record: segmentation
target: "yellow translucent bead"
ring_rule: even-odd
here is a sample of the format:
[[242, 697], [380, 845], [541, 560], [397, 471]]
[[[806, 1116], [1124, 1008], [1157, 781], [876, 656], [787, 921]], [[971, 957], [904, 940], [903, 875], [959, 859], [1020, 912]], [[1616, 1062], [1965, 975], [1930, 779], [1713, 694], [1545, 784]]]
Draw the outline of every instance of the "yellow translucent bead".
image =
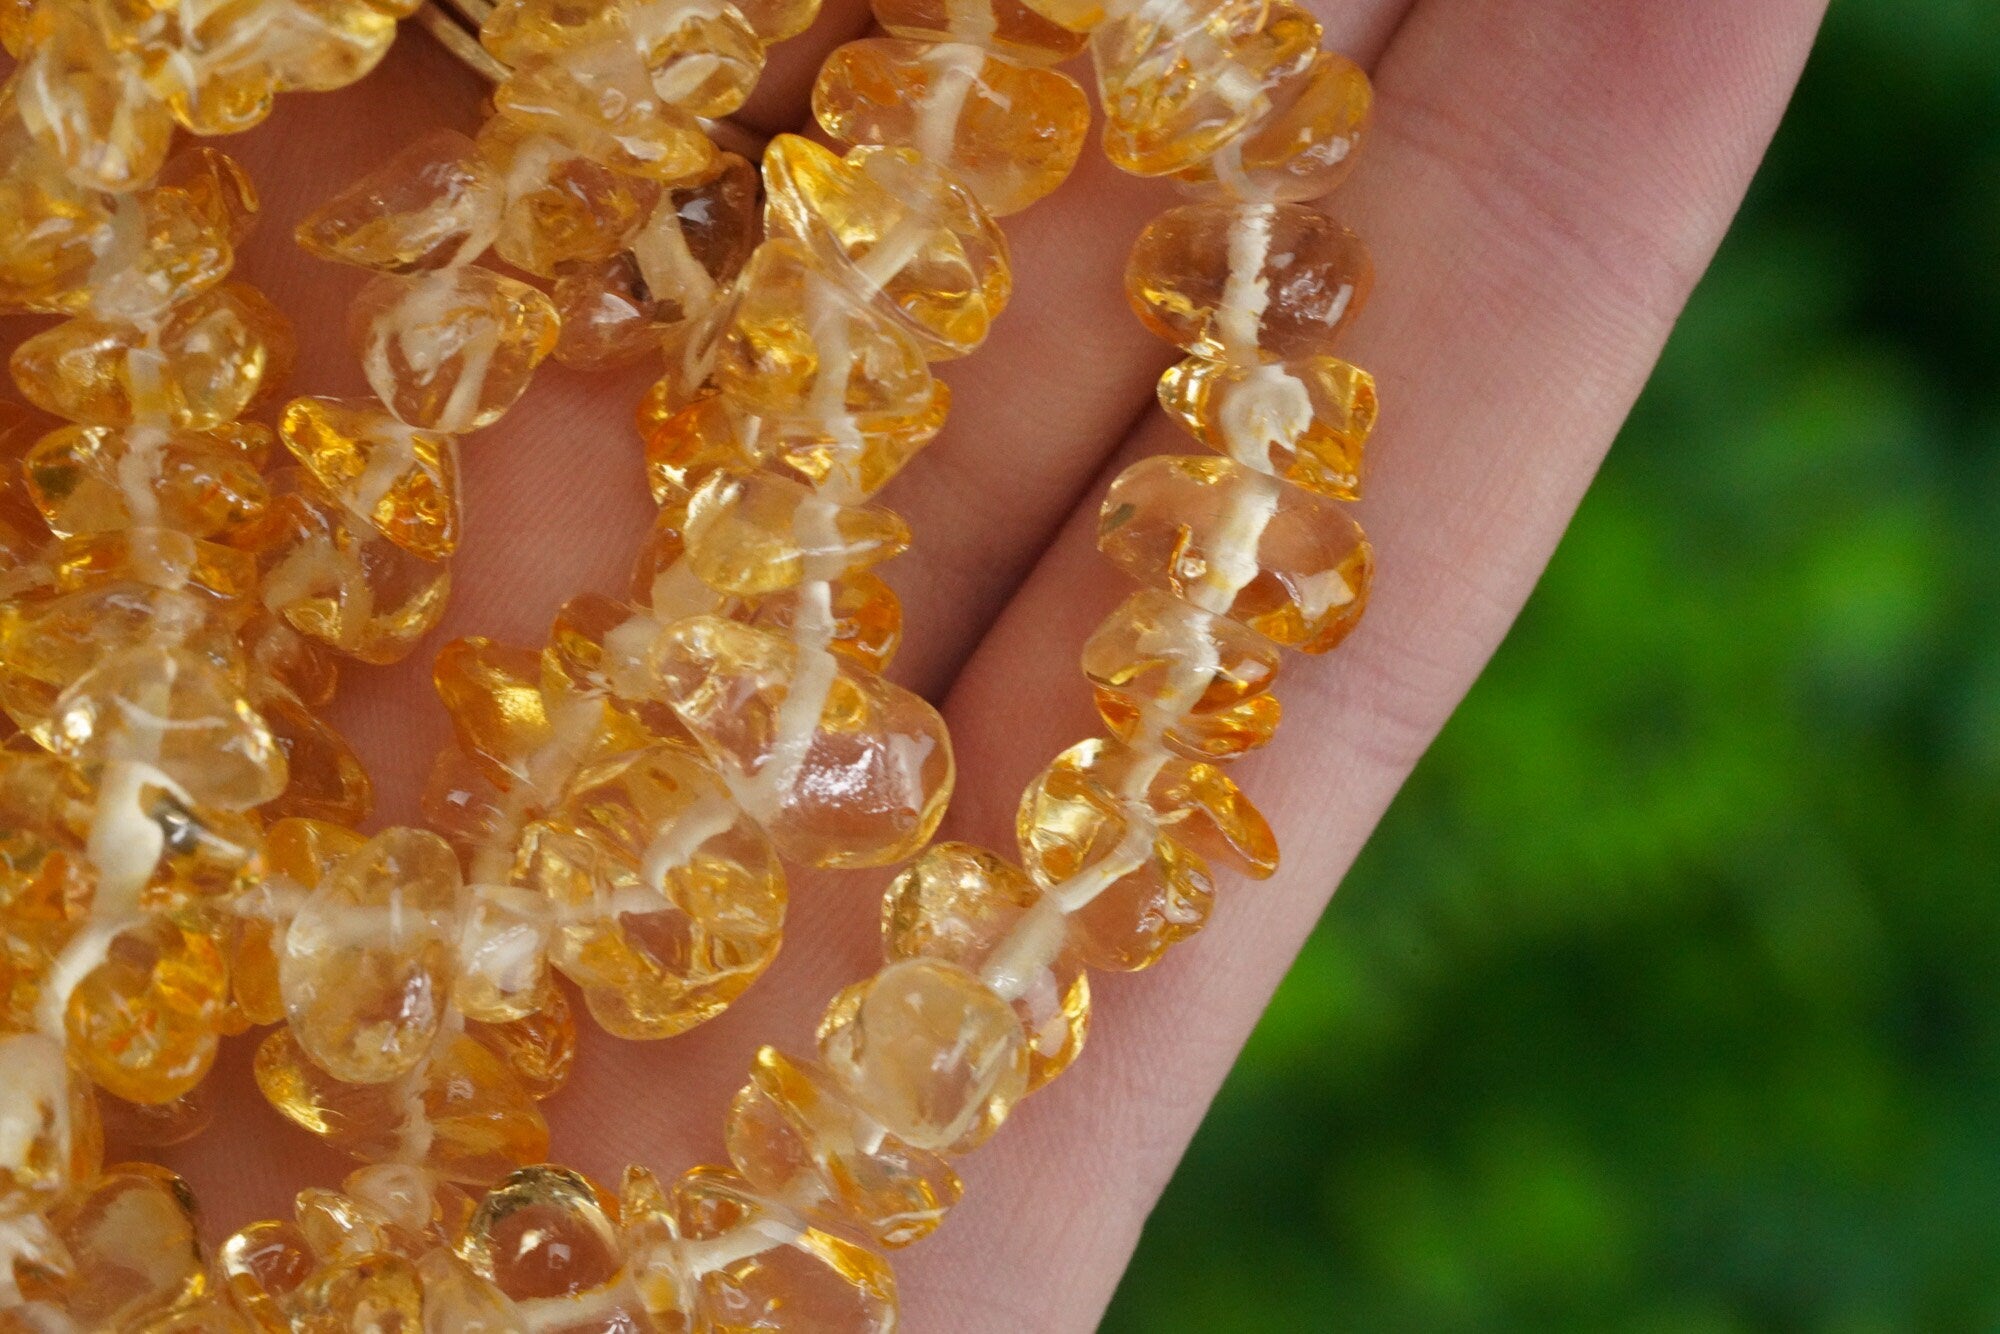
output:
[[439, 651], [434, 663], [433, 682], [452, 720], [460, 747], [482, 766], [502, 790], [534, 782], [530, 767], [554, 737], [541, 689], [542, 660], [535, 650], [502, 645], [480, 636], [452, 641]]
[[452, 978], [454, 913], [460, 887], [458, 859], [444, 840], [424, 830], [389, 829], [341, 861], [292, 919], [281, 956], [280, 982], [292, 1031], [316, 1064], [337, 1078], [360, 1084], [382, 1083], [409, 1072], [425, 1057], [441, 1022]]
[[87, 313], [103, 320], [148, 323], [225, 279], [235, 255], [228, 219], [215, 216], [211, 205], [178, 188], [155, 187], [119, 197], [110, 238], [93, 269], [88, 287], [64, 306], [73, 313]]
[[[186, 590], [233, 602], [248, 598], [256, 589], [256, 561], [249, 553], [161, 527], [137, 527], [62, 538], [45, 553], [57, 587], [69, 591], [100, 588], [112, 581], [129, 581], [165, 591]], [[232, 615], [247, 611], [247, 607], [232, 608]]]
[[816, 1034], [822, 1060], [855, 1103], [894, 1135], [919, 1148], [962, 1151], [985, 1140], [1026, 1090], [1028, 1061], [1025, 1035], [1012, 1007], [962, 966], [927, 957], [892, 961], [871, 978], [845, 989], [829, 1006]]
[[811, 26], [820, 9], [819, 0], [741, 0], [735, 6], [756, 33], [768, 44], [799, 35]]
[[1197, 188], [1248, 202], [1316, 200], [1339, 187], [1352, 170], [1372, 113], [1373, 89], [1365, 72], [1344, 56], [1321, 50], [1304, 70], [1279, 84], [1269, 93], [1270, 111], [1209, 158], [1180, 173], [1181, 180]]
[[398, 1085], [355, 1085], [337, 1081], [308, 1060], [289, 1029], [278, 1029], [259, 1046], [254, 1068], [259, 1087], [274, 1108], [336, 1149], [366, 1161], [401, 1156], [457, 1183], [484, 1184], [522, 1164], [542, 1160], [549, 1150], [548, 1128], [531, 1097], [500, 1058], [474, 1039], [462, 1036], [444, 1045], [422, 1066], [414, 1103], [409, 1090]]
[[268, 491], [255, 463], [222, 434], [146, 426], [119, 428], [68, 426], [43, 437], [22, 461], [28, 492], [54, 534], [64, 536], [134, 527], [166, 526], [202, 538], [237, 530], [260, 517], [268, 502]]
[[1125, 277], [1128, 298], [1143, 323], [1156, 334], [1190, 352], [1237, 362], [1288, 361], [1321, 356], [1364, 307], [1372, 286], [1372, 264], [1360, 239], [1316, 210], [1302, 205], [1197, 203], [1170, 210], [1150, 223], [1131, 250]]
[[571, 49], [558, 58], [540, 61], [515, 71], [495, 92], [494, 105], [501, 115], [532, 131], [555, 138], [580, 153], [618, 171], [666, 182], [679, 182], [702, 175], [712, 166], [716, 151], [692, 113], [672, 105], [659, 94], [638, 51], [626, 43], [608, 42]]
[[893, 36], [939, 43], [954, 42], [974, 45], [1029, 64], [1059, 64], [1082, 52], [1086, 37], [1056, 23], [1017, 0], [874, 0], [873, 9], [878, 23]]
[[457, 943], [458, 978], [453, 1001], [468, 1018], [500, 1025], [537, 1016], [539, 1007], [567, 1010], [567, 1003], [547, 983], [547, 956], [552, 930], [546, 898], [530, 890], [511, 885], [475, 884], [468, 887]]
[[506, 262], [538, 276], [556, 277], [570, 265], [601, 262], [619, 255], [656, 209], [665, 191], [658, 181], [613, 170], [553, 136], [497, 116], [482, 126], [477, 143], [483, 155], [498, 166], [505, 188], [505, 202], [494, 250]]
[[470, 1217], [475, 1201], [466, 1191], [422, 1167], [400, 1162], [363, 1165], [346, 1175], [340, 1189], [355, 1206], [378, 1220], [391, 1250], [412, 1258], [452, 1242]]
[[321, 1261], [337, 1261], [375, 1253], [404, 1254], [409, 1238], [401, 1236], [383, 1210], [342, 1190], [308, 1187], [295, 1197], [294, 1216], [314, 1255]]
[[339, 1260], [320, 1268], [289, 1295], [287, 1306], [294, 1334], [346, 1334], [365, 1329], [371, 1334], [423, 1334], [423, 1287], [415, 1264], [400, 1255], [370, 1254]]
[[238, 162], [219, 150], [203, 145], [195, 145], [169, 158], [156, 179], [157, 188], [181, 191], [234, 247], [241, 245], [251, 234], [261, 210], [261, 200], [252, 181]]
[[425, 1334], [530, 1334], [530, 1327], [515, 1305], [489, 1281], [481, 1277], [449, 1250], [441, 1248], [428, 1253], [417, 1262], [424, 1289]]
[[309, 214], [296, 228], [297, 241], [308, 252], [327, 259], [398, 273], [464, 264], [478, 257], [497, 237], [505, 197], [501, 175], [468, 136], [446, 129], [435, 129], [400, 151], [380, 168], [357, 181]]
[[663, 102], [699, 116], [718, 117], [737, 110], [757, 80], [763, 65], [763, 41], [734, 5], [692, 8], [660, 0], [631, 0], [599, 5], [579, 5], [570, 0], [503, 0], [481, 26], [481, 42], [504, 63], [521, 69], [545, 61], [586, 62], [598, 68], [613, 68], [637, 54], [654, 91]]
[[977, 347], [1011, 295], [1011, 277], [1004, 236], [973, 197], [909, 149], [857, 147], [844, 159], [802, 136], [780, 135], [768, 146], [764, 160], [767, 228], [803, 240], [830, 271], [841, 274], [860, 292], [876, 294], [936, 358], [962, 355]]
[[647, 643], [637, 642], [625, 627], [643, 625], [635, 608], [597, 594], [583, 594], [566, 602], [559, 610], [542, 653], [542, 688], [550, 709], [565, 713], [582, 701], [600, 701], [629, 719], [648, 739], [692, 741], [670, 708], [652, 697], [653, 685], [645, 660]]
[[386, 54], [397, 32], [396, 19], [410, 12], [407, 5], [374, 3], [369, 0], [292, 0], [287, 6], [289, 23], [277, 24], [246, 65], [257, 59], [267, 62], [281, 89], [296, 91], [331, 91], [350, 85], [369, 73]]
[[464, 266], [418, 275], [377, 277], [357, 295], [350, 310], [352, 337], [371, 387], [394, 415], [413, 426], [457, 435], [496, 422], [524, 392], [537, 365], [553, 350], [560, 321], [548, 297], [528, 285], [481, 268]]
[[210, 661], [183, 650], [142, 647], [121, 651], [76, 680], [56, 702], [51, 745], [59, 753], [80, 762], [123, 762], [163, 772], [199, 803], [231, 810], [249, 809], [275, 797], [284, 789], [287, 773], [284, 758], [262, 717], [253, 710], [234, 682]]
[[898, 686], [843, 664], [838, 655], [801, 655], [792, 642], [713, 615], [679, 621], [662, 635], [652, 654], [664, 696], [700, 740], [736, 795], [788, 858], [810, 865], [856, 867], [891, 864], [906, 859], [926, 842], [942, 817], [955, 778], [950, 743], [941, 719], [928, 703]]
[[1075, 951], [1059, 944], [1043, 958], [1017, 960], [1003, 949], [1011, 937], [1040, 930], [1062, 931], [1060, 913], [1046, 913], [1048, 924], [1022, 922], [1043, 898], [1043, 892], [1023, 871], [992, 852], [962, 843], [939, 843], [929, 848], [885, 890], [883, 909], [884, 950], [889, 959], [930, 958], [947, 961], [986, 977], [1004, 971], [1011, 989], [1019, 993], [1012, 1004], [1027, 1040], [1029, 1090], [1041, 1087], [1070, 1065], [1081, 1051], [1088, 1029], [1090, 998], [1087, 975]]
[[253, 1223], [230, 1235], [217, 1250], [215, 1268], [223, 1294], [235, 1310], [265, 1334], [291, 1334], [291, 1323], [285, 1308], [286, 1298], [310, 1276], [316, 1263], [303, 1233], [290, 1221], [271, 1220]]
[[203, 429], [219, 426], [243, 414], [274, 369], [291, 364], [290, 323], [260, 293], [239, 283], [226, 283], [175, 308], [155, 329], [85, 318], [71, 320], [31, 337], [17, 347], [10, 362], [16, 383], [33, 404], [71, 420], [93, 425], [128, 426], [136, 422]]
[[1026, 7], [1057, 25], [1085, 36], [1106, 19], [1106, 0], [1022, 0]]
[[877, 1254], [831, 1233], [791, 1222], [780, 1208], [763, 1199], [736, 1173], [708, 1166], [687, 1172], [673, 1187], [673, 1214], [680, 1236], [696, 1251], [715, 1241], [741, 1257], [701, 1273], [694, 1297], [696, 1328], [722, 1330], [770, 1329], [773, 1318], [817, 1334], [887, 1334], [896, 1328], [898, 1307], [893, 1274]]
[[[827, 610], [833, 629], [828, 646], [869, 673], [879, 674], [886, 670], [900, 644], [902, 633], [902, 607], [894, 591], [876, 574], [865, 570], [850, 573], [829, 584]], [[757, 599], [746, 607], [731, 610], [733, 615], [752, 626], [794, 639], [800, 631], [801, 617], [820, 614], [816, 593], [796, 589]]]
[[309, 707], [275, 684], [259, 691], [253, 700], [287, 762], [288, 782], [284, 793], [259, 809], [264, 818], [300, 817], [352, 825], [365, 824], [373, 808], [373, 783], [352, 745]]
[[497, 1023], [471, 1022], [467, 1031], [502, 1057], [530, 1095], [540, 1101], [559, 1091], [567, 1081], [577, 1050], [577, 1024], [564, 991], [555, 987], [545, 988], [542, 1006], [521, 1017]]
[[384, 538], [372, 526], [331, 500], [308, 492], [282, 496], [273, 506], [259, 537], [264, 603], [300, 632], [368, 663], [390, 663], [402, 658], [442, 615], [450, 587], [449, 569], [416, 556]]
[[1278, 671], [1279, 651], [1270, 641], [1229, 619], [1206, 613], [1163, 591], [1147, 590], [1135, 594], [1109, 616], [1085, 644], [1081, 665], [1093, 688], [1098, 711], [1117, 738], [1130, 742], [1142, 732], [1155, 737], [1180, 754], [1199, 759], [1230, 758], [1270, 742], [1282, 713], [1277, 697], [1270, 692]]
[[[11, 1033], [0, 1037], [0, 1065], [9, 1075], [0, 1086], [0, 1119], [14, 1131], [0, 1147], [0, 1207], [11, 1213], [17, 1207], [45, 1208], [90, 1178], [101, 1166], [102, 1142], [96, 1107], [89, 1082], [73, 1074], [66, 1061], [63, 1046], [55, 1039], [36, 1033]], [[12, 913], [18, 901], [0, 892], [10, 931], [16, 920]]]
[[962, 1194], [962, 1184], [945, 1159], [884, 1134], [856, 1110], [822, 1067], [797, 1062], [766, 1046], [757, 1053], [749, 1083], [735, 1096], [726, 1125], [730, 1159], [752, 1186], [841, 1227], [860, 1223], [880, 1245], [901, 1247], [931, 1234]]
[[116, 193], [146, 184], [165, 161], [174, 130], [173, 116], [146, 86], [140, 74], [109, 47], [91, 11], [61, 4], [41, 4], [29, 24], [26, 53], [13, 87], [21, 120], [49, 151], [59, 157], [77, 182]]
[[1124, 170], [1147, 176], [1181, 172], [1208, 157], [1267, 113], [1271, 91], [1308, 66], [1319, 49], [1322, 28], [1305, 10], [1279, 0], [1176, 0], [1172, 3], [1124, 8], [1092, 31], [1091, 44], [1105, 116], [1104, 144], [1107, 155]]
[[564, 801], [523, 837], [515, 876], [548, 897], [558, 919], [551, 959], [581, 990], [590, 1012], [608, 1032], [635, 1039], [670, 1036], [711, 1018], [738, 997], [771, 962], [778, 948], [785, 905], [785, 881], [769, 842], [695, 757], [678, 746], [661, 745], [596, 765], [576, 777]]
[[153, 1164], [129, 1163], [112, 1167], [52, 1215], [51, 1220], [72, 1265], [64, 1309], [77, 1329], [120, 1330], [200, 1298], [207, 1286], [194, 1196], [182, 1178]]
[[213, 1062], [228, 985], [224, 955], [211, 938], [153, 919], [112, 939], [100, 964], [84, 977], [69, 997], [65, 1020], [72, 1050], [91, 1079], [113, 1095], [137, 1103], [162, 1103], [180, 1097], [200, 1082]]
[[813, 87], [814, 116], [831, 136], [851, 143], [907, 146], [963, 184], [991, 216], [1016, 213], [1055, 190], [1075, 167], [1089, 123], [1089, 105], [1080, 87], [1065, 75], [956, 43], [937, 44], [893, 38], [872, 38], [842, 45], [828, 56]]
[[1336, 503], [1276, 481], [1226, 459], [1158, 456], [1131, 466], [1112, 483], [1100, 514], [1099, 550], [1133, 578], [1251, 627], [1279, 644], [1313, 654], [1331, 650], [1358, 622], [1365, 607], [1374, 558], [1359, 525]]
[[0, 94], [0, 229], [10, 240], [0, 251], [0, 308], [73, 313], [87, 306], [99, 256], [113, 247], [118, 237], [114, 225], [120, 210], [117, 200], [69, 180], [57, 158], [42, 148], [21, 124], [10, 97]]
[[788, 421], [805, 418], [822, 422], [841, 415], [909, 414], [930, 401], [932, 380], [921, 345], [900, 324], [829, 275], [800, 242], [776, 236], [760, 245], [738, 281], [738, 296], [717, 344], [714, 378], [718, 388], [745, 412]]
[[279, 435], [288, 450], [312, 473], [324, 490], [356, 514], [365, 516], [384, 537], [426, 560], [439, 561], [456, 551], [460, 522], [456, 443], [450, 435], [407, 425], [371, 401], [300, 397], [287, 404], [279, 422]]
[[1164, 409], [1210, 447], [1244, 465], [1338, 500], [1358, 500], [1363, 476], [1365, 444], [1379, 415], [1375, 381], [1367, 372], [1332, 357], [1315, 357], [1296, 362], [1243, 365], [1192, 357], [1171, 367], [1160, 380], [1158, 396]]
[[900, 554], [909, 544], [908, 526], [894, 512], [881, 507], [839, 505], [797, 482], [766, 473], [746, 475], [717, 474], [693, 495], [685, 524], [686, 560], [695, 574], [716, 590], [749, 598], [779, 592], [809, 581], [829, 581]]
[[231, 979], [236, 1002], [252, 1022], [261, 1025], [280, 1023], [286, 1015], [280, 981], [279, 937], [282, 922], [290, 918], [294, 904], [308, 899], [337, 863], [366, 844], [366, 839], [346, 826], [314, 819], [293, 817], [276, 820], [265, 833], [263, 845], [264, 884], [243, 907], [258, 910], [239, 913], [239, 929], [232, 958]]
[[[595, 1294], [597, 1328], [611, 1330], [636, 1326], [611, 1320], [613, 1307], [637, 1295], [610, 1290], [623, 1286], [624, 1268], [616, 1221], [616, 1204], [581, 1174], [556, 1166], [536, 1166], [517, 1171], [498, 1182], [478, 1203], [455, 1249], [469, 1267], [511, 1300], [537, 1302]], [[589, 1328], [564, 1324], [553, 1328]]]
[[330, 703], [338, 682], [338, 664], [333, 654], [323, 645], [300, 634], [279, 617], [259, 607], [239, 634], [239, 643], [251, 675], [283, 688], [305, 705], [316, 708]]

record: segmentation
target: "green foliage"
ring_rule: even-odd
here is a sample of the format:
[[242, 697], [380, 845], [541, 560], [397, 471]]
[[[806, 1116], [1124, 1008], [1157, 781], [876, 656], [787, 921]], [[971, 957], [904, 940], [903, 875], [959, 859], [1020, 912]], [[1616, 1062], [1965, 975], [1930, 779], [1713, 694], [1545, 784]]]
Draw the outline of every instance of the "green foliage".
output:
[[1395, 807], [1264, 1021], [1155, 1217], [1106, 1327], [1111, 1331], [1610, 1330], [1641, 1332], [1995, 1330], [2000, 1315], [2000, 602], [2000, 9], [1989, 0], [1842, 0], [1752, 203], [1519, 627]]

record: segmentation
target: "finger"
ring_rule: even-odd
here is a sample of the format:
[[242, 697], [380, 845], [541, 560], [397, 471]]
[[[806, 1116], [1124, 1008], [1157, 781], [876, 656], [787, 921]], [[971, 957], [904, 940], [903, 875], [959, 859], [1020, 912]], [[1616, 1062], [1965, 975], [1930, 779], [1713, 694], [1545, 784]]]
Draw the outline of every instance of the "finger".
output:
[[[1145, 1215], [1283, 970], [1392, 795], [1513, 619], [1651, 367], [1676, 313], [1725, 229], [1788, 95], [1823, 7], [1815, 0], [1746, 7], [1727, 1], [1426, 0], [1400, 32], [1380, 72], [1380, 118], [1372, 157], [1339, 207], [1375, 243], [1382, 283], [1350, 354], [1380, 374], [1387, 411], [1364, 515], [1382, 567], [1367, 623], [1337, 656], [1290, 670], [1283, 740], [1236, 771], [1288, 841], [1286, 870], [1265, 887], [1227, 887], [1209, 932], [1157, 973], [1103, 984], [1088, 1058], [1052, 1091], [1027, 1105], [994, 1148], [968, 1164], [969, 1196], [939, 1236], [899, 1266], [910, 1327], [964, 1330], [1090, 1329], [1117, 1281]], [[1123, 591], [1091, 549], [1095, 514], [1080, 512], [956, 685], [948, 707], [967, 777], [953, 820], [966, 835], [1006, 846], [1017, 793], [1048, 756], [1094, 728], [1079, 686], [1049, 696], [1049, 663], [1071, 659], [1094, 614]], [[1136, 436], [1131, 454], [1186, 448], [1161, 422]]]

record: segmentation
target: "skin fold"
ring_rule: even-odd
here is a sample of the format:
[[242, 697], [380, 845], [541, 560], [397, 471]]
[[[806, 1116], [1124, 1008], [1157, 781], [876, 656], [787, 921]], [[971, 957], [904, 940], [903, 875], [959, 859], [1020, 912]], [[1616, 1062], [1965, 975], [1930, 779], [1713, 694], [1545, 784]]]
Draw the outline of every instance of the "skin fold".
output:
[[[1655, 362], [1674, 320], [1724, 234], [1783, 111], [1823, 13], [1823, 0], [1322, 0], [1328, 42], [1372, 68], [1380, 102], [1361, 168], [1328, 208], [1367, 239], [1379, 265], [1375, 297], [1340, 354], [1377, 374], [1385, 408], [1361, 517], [1381, 560], [1372, 608], [1357, 635], [1326, 660], [1287, 660], [1279, 741], [1233, 768], [1284, 844], [1285, 868], [1266, 884], [1224, 883], [1210, 929], [1147, 975], [1102, 978], [1088, 1051], [1075, 1070], [1023, 1106], [992, 1145], [963, 1162], [969, 1194], [936, 1237], [896, 1257], [907, 1329], [971, 1334], [1092, 1329], [1116, 1283], [1147, 1213], [1283, 972], [1396, 790], [1512, 623]], [[1119, 287], [1126, 248], [1173, 191], [1117, 174], [1093, 145], [1068, 186], [1009, 224], [1017, 296], [985, 348], [942, 369], [956, 398], [950, 426], [884, 497], [912, 523], [915, 550], [883, 571], [905, 600], [909, 635], [893, 675], [942, 704], [955, 737], [961, 778], [944, 834], [1007, 850], [1020, 789], [1053, 754], [1096, 728], [1076, 659], [1087, 631], [1129, 588], [1091, 547], [1103, 481], [1135, 456], [1199, 449], [1151, 407], [1168, 350], [1133, 321]], [[586, 377], [548, 366], [517, 411], [464, 446], [467, 529], [445, 626], [402, 665], [348, 669], [332, 714], [377, 777], [380, 822], [414, 821], [415, 792], [449, 728], [429, 684], [430, 654], [451, 636], [476, 633], [537, 645], [557, 605], [582, 590], [617, 593], [651, 514], [629, 410], [652, 372]], [[724, 1017], [671, 1043], [624, 1044], [587, 1026], [573, 1083], [548, 1104], [558, 1160], [611, 1178], [629, 1160], [670, 1172], [722, 1157], [722, 1116], [759, 1043], [803, 1047], [827, 997], [877, 964], [881, 872], [796, 876], [785, 951], [770, 973]], [[290, 226], [310, 207], [431, 125], [476, 126], [479, 85], [413, 32], [373, 77], [339, 94], [285, 99], [269, 125], [233, 142], [265, 194], [267, 214], [241, 266], [300, 326], [299, 393], [358, 393], [361, 375], [343, 335], [345, 303], [365, 275], [306, 260], [290, 245]], [[288, 1210], [299, 1186], [336, 1183], [347, 1168], [266, 1109], [247, 1077], [253, 1039], [225, 1044], [214, 1129], [166, 1157], [195, 1184], [214, 1234]], [[775, 49], [766, 81], [740, 119], [762, 132], [802, 126], [812, 72], [827, 49], [868, 29], [866, 6], [841, 0], [804, 36]], [[1216, 1227], [1258, 1201], [1218, 1200]]]

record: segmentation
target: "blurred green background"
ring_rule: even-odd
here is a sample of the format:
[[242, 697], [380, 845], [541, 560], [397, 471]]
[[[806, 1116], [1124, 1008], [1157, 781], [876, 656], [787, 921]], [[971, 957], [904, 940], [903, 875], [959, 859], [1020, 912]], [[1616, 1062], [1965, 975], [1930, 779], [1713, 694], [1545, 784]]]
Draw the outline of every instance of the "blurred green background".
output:
[[1262, 1024], [1157, 1213], [1105, 1327], [1108, 1331], [1601, 1330], [1658, 1332], [2000, 1330], [2000, 501], [2000, 4], [1993, 0], [1840, 0], [1751, 203], [1524, 618], [1388, 817]]

